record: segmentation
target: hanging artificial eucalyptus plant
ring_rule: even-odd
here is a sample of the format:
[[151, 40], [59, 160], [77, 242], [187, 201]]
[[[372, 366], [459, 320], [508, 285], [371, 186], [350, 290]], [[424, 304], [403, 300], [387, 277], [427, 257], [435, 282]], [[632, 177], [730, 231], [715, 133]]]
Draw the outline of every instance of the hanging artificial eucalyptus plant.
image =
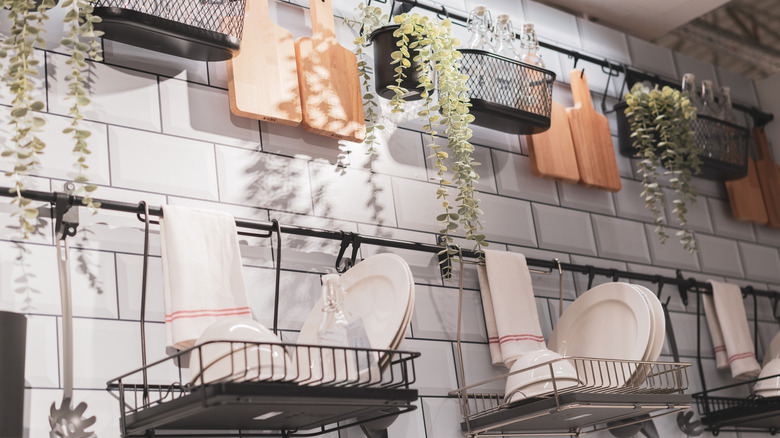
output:
[[652, 90], [637, 82], [625, 98], [628, 106], [625, 111], [632, 132], [633, 146], [636, 150], [639, 158], [638, 171], [641, 176], [644, 187], [642, 194], [646, 206], [655, 218], [656, 231], [662, 243], [668, 239], [663, 217], [664, 194], [658, 180], [660, 175], [658, 169], [662, 166], [666, 169], [663, 174], [669, 177], [669, 185], [675, 194], [673, 211], [682, 229], [676, 232], [683, 247], [690, 252], [697, 251], [693, 232], [688, 228], [686, 216], [689, 206], [696, 203], [697, 192], [691, 181], [692, 176], [700, 173], [701, 160], [700, 155], [701, 149], [696, 147], [691, 123], [696, 117], [696, 109], [685, 94], [678, 90], [665, 86], [660, 90], [657, 85]]
[[[12, 137], [5, 144], [0, 156], [10, 161], [10, 169], [4, 174], [12, 180], [11, 190], [14, 194], [11, 203], [19, 209], [13, 214], [19, 216], [19, 227], [24, 239], [34, 232], [38, 210], [31, 206], [31, 201], [22, 196], [25, 176], [33, 173], [40, 165], [39, 156], [44, 152], [46, 145], [38, 136], [44, 129], [46, 122], [39, 112], [45, 109], [44, 103], [34, 97], [35, 84], [34, 79], [38, 74], [39, 61], [35, 57], [35, 47], [45, 47], [43, 36], [45, 21], [49, 19], [47, 12], [56, 5], [56, 0], [2, 0], [2, 6], [6, 9], [11, 25], [9, 34], [3, 38], [0, 56], [3, 60], [2, 80], [11, 92], [11, 115]], [[84, 38], [95, 38], [101, 36], [92, 26], [101, 19], [92, 15], [92, 7], [87, 0], [65, 0], [60, 6], [69, 9], [65, 16], [66, 34], [61, 43], [71, 52], [68, 64], [72, 69], [67, 78], [69, 91], [66, 98], [74, 101], [69, 114], [74, 120], [62, 133], [72, 135], [75, 146], [78, 190], [76, 194], [83, 194], [85, 204], [94, 210], [100, 205], [93, 201], [90, 194], [95, 190], [95, 186], [88, 184], [84, 171], [88, 168], [85, 157], [90, 154], [86, 140], [90, 136], [90, 132], [81, 128], [80, 122], [84, 119], [80, 109], [90, 103], [84, 86], [87, 57], [100, 60], [100, 46], [98, 41], [84, 42]]]
[[[431, 152], [437, 174], [435, 179], [439, 186], [435, 196], [440, 200], [443, 212], [435, 218], [440, 223], [447, 249], [443, 250], [448, 257], [457, 254], [457, 250], [450, 247], [454, 240], [451, 234], [463, 226], [467, 239], [475, 242], [474, 250], [479, 251], [488, 244], [482, 230], [483, 226], [479, 219], [482, 213], [474, 186], [480, 177], [474, 169], [480, 164], [472, 159], [474, 148], [469, 141], [472, 134], [469, 124], [475, 119], [469, 112], [470, 103], [466, 83], [468, 76], [461, 74], [459, 61], [462, 55], [457, 49], [461, 42], [451, 34], [451, 23], [448, 19], [437, 21], [421, 15], [404, 13], [393, 18], [394, 26], [392, 33], [397, 46], [391, 55], [394, 71], [395, 85], [389, 87], [393, 93], [390, 102], [393, 114], [405, 112], [406, 97], [413, 93], [404, 86], [410, 77], [418, 78], [416, 89], [422, 99], [422, 106], [417, 115], [425, 120], [424, 128], [428, 135], [427, 147]], [[358, 48], [359, 66], [366, 91], [364, 96], [368, 125], [377, 130], [375, 109], [377, 105], [374, 94], [367, 88], [372, 73], [362, 57], [364, 48], [369, 44], [370, 34], [386, 20], [379, 8], [361, 4], [358, 8], [358, 16], [354, 21], [361, 26], [361, 31], [355, 42]], [[452, 166], [453, 180], [448, 180], [445, 175], [449, 170], [445, 162], [451, 155], [455, 160]], [[437, 144], [435, 140], [440, 134], [447, 137], [446, 147]], [[454, 203], [448, 188], [452, 184], [457, 188]], [[374, 143], [367, 143], [372, 152]]]

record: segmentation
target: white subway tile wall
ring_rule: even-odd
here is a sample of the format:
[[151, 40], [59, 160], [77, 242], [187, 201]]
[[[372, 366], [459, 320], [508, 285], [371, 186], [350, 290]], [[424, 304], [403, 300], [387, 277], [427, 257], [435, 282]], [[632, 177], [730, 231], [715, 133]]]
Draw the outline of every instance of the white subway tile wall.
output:
[[[235, 216], [419, 242], [435, 243], [441, 202], [435, 198], [434, 174], [414, 108], [401, 115], [390, 115], [387, 104], [381, 106], [386, 125], [375, 156], [367, 156], [362, 144], [340, 142], [290, 127], [234, 117], [228, 109], [226, 64], [188, 60], [105, 40], [105, 63], [90, 62], [90, 105], [84, 123], [92, 132], [88, 177], [100, 186], [96, 197], [135, 203], [145, 199], [151, 205], [172, 204], [227, 211]], [[653, 222], [641, 198], [642, 186], [630, 159], [618, 155], [624, 190], [613, 194], [533, 177], [522, 137], [475, 126], [472, 131], [481, 180], [477, 187], [489, 249], [518, 252], [532, 257], [670, 277], [681, 268], [685, 277], [726, 279], [742, 286], [780, 290], [780, 231], [733, 220], [722, 183], [695, 179], [701, 202], [689, 212], [690, 226], [696, 231], [701, 250], [697, 256], [682, 250], [671, 227], [669, 241], [662, 246], [655, 235]], [[76, 341], [76, 399], [90, 402], [89, 414], [99, 416], [94, 429], [100, 437], [119, 437], [119, 403], [104, 390], [106, 381], [140, 366], [140, 307], [143, 225], [133, 214], [103, 211], [94, 216], [81, 208], [81, 226], [71, 245]], [[49, 405], [61, 399], [61, 318], [50, 212], [43, 208], [38, 232], [28, 242], [19, 242], [11, 207], [0, 201], [0, 309], [28, 314], [25, 438], [47, 438]], [[462, 436], [458, 401], [446, 395], [458, 386], [456, 338], [458, 302], [457, 281], [442, 281], [434, 254], [362, 245], [358, 258], [391, 251], [410, 262], [418, 297], [403, 349], [423, 353], [416, 365], [419, 410], [401, 417], [390, 429], [390, 436], [417, 438], [453, 438]], [[630, 64], [674, 80], [686, 71], [731, 87], [735, 100], [755, 105], [758, 96], [752, 81], [531, 0], [448, 0], [439, 2], [452, 11], [467, 11], [477, 3], [486, 3], [494, 14], [508, 10], [517, 28], [523, 21], [534, 21], [539, 39]], [[71, 141], [59, 133], [69, 122], [65, 56], [55, 51], [61, 30], [54, 26], [46, 37], [51, 51], [35, 50], [41, 65], [34, 93], [47, 104], [43, 114], [48, 123], [42, 137], [49, 146], [28, 187], [40, 190], [58, 190], [75, 175], [70, 160]], [[320, 294], [320, 275], [333, 270], [340, 242], [283, 235], [279, 326], [286, 341], [293, 341]], [[488, 378], [504, 372], [490, 364], [482, 303], [474, 266], [467, 266], [462, 316], [466, 383]], [[241, 252], [253, 316], [268, 327], [273, 323], [275, 240], [241, 237]], [[666, 285], [661, 300], [670, 299], [671, 317], [683, 361], [695, 360], [697, 329], [701, 327], [706, 386], [731, 383], [730, 375], [715, 370], [707, 325], [696, 318], [695, 294], [685, 307], [675, 287]], [[149, 361], [165, 357], [159, 227], [152, 226], [146, 317]], [[532, 274], [537, 313], [546, 339], [558, 318], [559, 274]], [[298, 37], [311, 33], [307, 1], [269, 2], [272, 18]], [[553, 97], [566, 106], [573, 106], [567, 74], [575, 61], [548, 49], [542, 50], [547, 66], [558, 74]], [[597, 111], [606, 88], [608, 109], [615, 103], [623, 77], [611, 78], [599, 68], [580, 62], [587, 73]], [[760, 299], [754, 312], [752, 299], [744, 301], [750, 319], [759, 318], [759, 356], [778, 330], [769, 299]], [[587, 289], [588, 276], [564, 271], [562, 295], [565, 307]], [[672, 416], [655, 422], [664, 437], [683, 437]], [[168, 366], [151, 374], [153, 382], [171, 383], [179, 372]], [[349, 16], [359, 0], [334, 0], [336, 16]], [[0, 125], [8, 118], [10, 95], [3, 86], [0, 90]], [[337, 19], [339, 41], [350, 46], [353, 32]], [[363, 436], [357, 427], [324, 436], [347, 438]], [[694, 367], [688, 372], [694, 390], [701, 386]], [[763, 93], [759, 103], [772, 109], [769, 93]], [[62, 19], [63, 10], [52, 10], [52, 21]], [[656, 282], [637, 282], [657, 292]], [[667, 204], [668, 223], [678, 226]], [[615, 115], [609, 115], [612, 133], [616, 135]], [[0, 175], [0, 186], [10, 186], [9, 179]], [[471, 243], [458, 237], [457, 243], [471, 249]], [[612, 280], [597, 275], [594, 285]], [[488, 389], [503, 391], [500, 380]]]

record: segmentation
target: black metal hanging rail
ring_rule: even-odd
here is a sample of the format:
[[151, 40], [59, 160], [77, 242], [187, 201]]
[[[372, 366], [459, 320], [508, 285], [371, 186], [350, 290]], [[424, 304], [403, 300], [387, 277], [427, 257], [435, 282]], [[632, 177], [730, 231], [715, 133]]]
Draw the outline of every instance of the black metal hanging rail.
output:
[[[681, 84], [667, 80], [655, 75], [631, 68], [625, 65], [611, 62], [606, 59], [598, 58], [540, 40], [539, 45], [543, 47], [560, 53], [574, 59], [576, 68], [577, 61], [582, 60], [605, 68], [612, 72], [626, 72], [626, 75], [642, 80], [649, 80], [663, 85], [667, 85], [679, 88]], [[456, 20], [464, 23], [468, 21], [468, 16], [449, 11], [445, 6], [427, 2], [423, 0], [392, 0], [392, 4], [402, 7], [401, 12], [407, 12], [416, 7], [444, 16], [452, 20]], [[773, 114], [763, 112], [756, 108], [740, 104], [734, 103], [734, 108], [747, 113], [753, 117], [756, 126], [762, 126], [774, 119]], [[394, 6], [392, 13], [396, 13]], [[518, 38], [521, 36], [516, 34]]]
[[[670, 277], [569, 263], [543, 259], [527, 258], [527, 265], [550, 270], [560, 268], [567, 271], [588, 275], [590, 288], [595, 276], [611, 277], [615, 281], [621, 279], [642, 281], [658, 284], [660, 293], [664, 285], [672, 285], [676, 286], [684, 304], [688, 304], [688, 293], [712, 294], [711, 284], [691, 278], [684, 278], [679, 270], [676, 277]], [[356, 233], [285, 225], [281, 225], [281, 233], [341, 241], [341, 246], [335, 266], [340, 267], [343, 255], [348, 247], [352, 247], [352, 261], [354, 261], [361, 244], [365, 244], [437, 254], [443, 259], [441, 254], [444, 248], [440, 245], [360, 235]], [[82, 197], [60, 192], [48, 192], [32, 190], [23, 190], [21, 195], [30, 200], [50, 203], [60, 210], [65, 203], [69, 206], [82, 205]], [[101, 199], [94, 199], [101, 204], [100, 209], [132, 213], [139, 215], [145, 214], [146, 208], [142, 202], [137, 204]], [[236, 220], [236, 225], [240, 228], [270, 232], [276, 230], [278, 225], [273, 222], [267, 222]], [[772, 298], [775, 310], [780, 298], [780, 292], [771, 290], [758, 290], [750, 286], [742, 288], [743, 296], [752, 295]], [[482, 259], [482, 253], [469, 250], [462, 250], [463, 258]], [[162, 217], [162, 208], [149, 206], [148, 211], [151, 216]], [[15, 195], [8, 187], [0, 187], [0, 196], [11, 197]], [[56, 211], [56, 217], [61, 218], [65, 211]]]

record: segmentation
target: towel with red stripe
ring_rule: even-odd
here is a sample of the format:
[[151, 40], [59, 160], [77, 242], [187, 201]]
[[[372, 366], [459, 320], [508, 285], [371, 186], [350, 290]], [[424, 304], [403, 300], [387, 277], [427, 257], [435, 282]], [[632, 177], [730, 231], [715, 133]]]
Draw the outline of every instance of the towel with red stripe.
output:
[[712, 295], [703, 295], [702, 299], [707, 322], [712, 340], [718, 369], [730, 369], [734, 380], [742, 381], [754, 378], [760, 373], [760, 367], [755, 356], [754, 346], [750, 333], [741, 291], [738, 285], [712, 280], [708, 280], [712, 287]]
[[223, 318], [239, 316], [251, 317], [244, 281], [236, 227], [233, 216], [224, 212], [203, 210], [174, 206], [163, 206], [163, 217], [160, 222], [162, 264], [163, 268], [163, 288], [166, 316], [166, 328], [167, 346], [182, 349], [191, 347], [206, 327]]
[[479, 266], [478, 273], [492, 362], [495, 366], [505, 365], [508, 369], [523, 353], [546, 348], [540, 324], [530, 276], [525, 257], [521, 254], [498, 251], [485, 251], [485, 266]]

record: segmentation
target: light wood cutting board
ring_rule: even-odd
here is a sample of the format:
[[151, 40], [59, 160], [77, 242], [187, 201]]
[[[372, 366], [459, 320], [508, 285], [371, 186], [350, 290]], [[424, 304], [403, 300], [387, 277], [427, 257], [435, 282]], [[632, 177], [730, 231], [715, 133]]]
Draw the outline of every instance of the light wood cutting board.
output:
[[622, 187], [610, 130], [606, 116], [597, 113], [593, 107], [586, 77], [581, 70], [571, 70], [570, 75], [570, 81], [575, 107], [565, 109], [568, 116], [580, 177], [580, 183], [585, 186], [615, 192], [619, 191]]
[[727, 189], [733, 217], [737, 220], [751, 222], [762, 225], [767, 224], [768, 220], [767, 211], [761, 189], [757, 171], [756, 164], [752, 158], [748, 157], [748, 169], [747, 176], [741, 179], [726, 181], [725, 184]]
[[293, 126], [299, 125], [302, 119], [294, 41], [291, 33], [273, 22], [270, 17], [267, 0], [250, 0], [246, 5], [240, 54], [227, 62], [230, 106], [232, 113], [239, 116]]
[[538, 177], [569, 183], [576, 183], [580, 180], [580, 176], [567, 114], [564, 106], [557, 102], [553, 101], [551, 111], [551, 125], [547, 131], [534, 135], [526, 136], [526, 140], [533, 174]]
[[780, 167], [773, 161], [768, 142], [765, 132], [758, 126], [753, 129], [753, 136], [756, 144], [757, 152], [756, 168], [766, 208], [768, 221], [767, 224], [771, 227], [776, 228], [780, 228]]
[[358, 73], [356, 55], [351, 51], [339, 45], [335, 35], [335, 25], [332, 8], [332, 0], [310, 0], [310, 8], [312, 27], [312, 37], [299, 38], [295, 43], [295, 49], [301, 98], [303, 120], [302, 125], [307, 131], [344, 140], [360, 142], [364, 140], [366, 135], [362, 98], [362, 91]]

